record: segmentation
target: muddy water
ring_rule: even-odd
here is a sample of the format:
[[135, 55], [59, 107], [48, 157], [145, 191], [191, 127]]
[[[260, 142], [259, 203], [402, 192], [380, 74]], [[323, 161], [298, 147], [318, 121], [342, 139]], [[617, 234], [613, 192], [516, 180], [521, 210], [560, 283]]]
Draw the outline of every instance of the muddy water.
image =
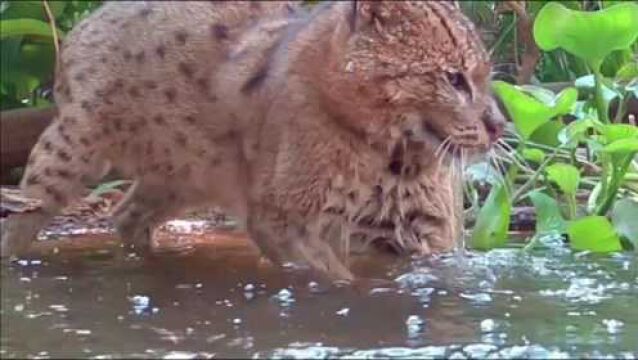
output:
[[[260, 357], [451, 357], [534, 358], [603, 357], [637, 358], [638, 354], [638, 261], [634, 255], [599, 256], [572, 253], [548, 238], [545, 248], [526, 253], [517, 248], [409, 261], [358, 259], [354, 263], [359, 274], [393, 280], [389, 286], [366, 282], [354, 287], [325, 287], [299, 275], [278, 272], [259, 260], [255, 249], [230, 234], [208, 235], [192, 240], [174, 234], [163, 240], [193, 251], [169, 252], [150, 261], [111, 257], [113, 239], [84, 235], [71, 246], [58, 239], [44, 241], [38, 254], [2, 266], [1, 357], [155, 357]], [[64, 244], [56, 255], [51, 244]]]

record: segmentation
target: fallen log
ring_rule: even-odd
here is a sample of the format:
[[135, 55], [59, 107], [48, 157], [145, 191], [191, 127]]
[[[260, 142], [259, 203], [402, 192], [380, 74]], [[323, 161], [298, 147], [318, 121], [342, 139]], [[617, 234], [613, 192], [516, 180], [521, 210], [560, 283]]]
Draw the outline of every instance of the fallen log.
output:
[[49, 107], [47, 108], [33, 108], [10, 110], [0, 112], [0, 170], [3, 174], [14, 167], [23, 166], [26, 162], [30, 153], [31, 149], [41, 134], [51, 122], [57, 111], [56, 107]]

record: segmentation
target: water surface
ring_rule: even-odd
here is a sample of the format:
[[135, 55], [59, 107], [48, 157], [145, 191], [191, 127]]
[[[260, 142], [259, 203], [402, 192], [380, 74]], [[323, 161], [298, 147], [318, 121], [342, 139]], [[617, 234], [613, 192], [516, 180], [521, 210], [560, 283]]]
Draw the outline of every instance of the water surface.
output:
[[355, 265], [359, 274], [395, 280], [392, 286], [367, 285], [325, 288], [308, 279], [279, 272], [259, 261], [255, 249], [246, 245], [216, 246], [213, 241], [188, 254], [168, 254], [151, 261], [113, 258], [102, 249], [87, 248], [72, 255], [61, 250], [58, 254], [20, 259], [2, 268], [1, 357], [89, 357], [100, 358], [125, 357], [257, 357], [385, 357], [520, 358], [617, 357], [630, 359], [638, 357], [638, 262], [634, 254], [604, 256], [571, 253], [558, 242], [548, 242], [548, 248], [527, 252], [510, 249], [409, 261], [359, 259]]

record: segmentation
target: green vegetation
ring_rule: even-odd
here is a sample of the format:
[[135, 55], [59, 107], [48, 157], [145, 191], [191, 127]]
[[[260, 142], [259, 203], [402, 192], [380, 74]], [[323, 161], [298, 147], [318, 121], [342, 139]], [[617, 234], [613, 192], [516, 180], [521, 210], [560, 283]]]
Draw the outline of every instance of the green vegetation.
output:
[[[514, 128], [507, 139], [507, 147], [513, 149], [505, 155], [510, 165], [506, 175], [496, 183], [478, 214], [476, 226], [471, 243], [475, 248], [486, 249], [501, 245], [507, 241], [507, 233], [502, 230], [513, 206], [532, 202], [537, 214], [536, 237], [552, 232], [568, 235], [571, 247], [576, 250], [607, 252], [638, 248], [636, 227], [633, 223], [638, 219], [638, 128], [634, 124], [620, 123], [624, 116], [627, 101], [638, 98], [638, 68], [634, 54], [638, 35], [638, 4], [627, 2], [592, 12], [570, 9], [560, 3], [548, 3], [536, 15], [533, 32], [538, 47], [544, 51], [561, 49], [585, 63], [589, 73], [575, 79], [574, 84], [557, 94], [541, 86], [524, 85], [518, 86], [499, 81], [493, 82], [493, 90], [501, 99], [513, 122]], [[615, 51], [632, 54], [623, 62], [616, 62], [616, 69], [612, 76], [603, 75], [602, 65]], [[609, 115], [609, 104], [614, 99], [620, 104], [612, 120]], [[578, 202], [580, 193], [586, 196], [586, 201]]]
[[[44, 2], [40, 0], [31, 1], [0, 1], [0, 110], [24, 107], [40, 107], [50, 105], [51, 101], [51, 91], [56, 58], [55, 43], [52, 29], [55, 23], [58, 39], [62, 39], [66, 33], [83, 18], [100, 5], [102, 1], [86, 1], [82, 0], [68, 1], [54, 1]], [[50, 19], [48, 13], [53, 17], [54, 21]]]

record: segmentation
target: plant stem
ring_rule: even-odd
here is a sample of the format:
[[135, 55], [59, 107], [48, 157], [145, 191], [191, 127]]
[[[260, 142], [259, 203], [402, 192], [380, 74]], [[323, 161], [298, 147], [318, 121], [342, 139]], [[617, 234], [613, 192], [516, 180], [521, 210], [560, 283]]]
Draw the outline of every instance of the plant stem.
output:
[[607, 213], [613, 204], [617, 193], [623, 180], [625, 174], [632, 160], [632, 156], [628, 155], [623, 161], [620, 166], [616, 168], [612, 167], [613, 171], [612, 178], [609, 184], [608, 188], [603, 201], [597, 209], [596, 214], [603, 216]]
[[553, 153], [546, 157], [542, 164], [540, 164], [535, 173], [530, 177], [528, 181], [521, 186], [513, 195], [511, 199], [513, 204], [514, 203], [533, 186], [544, 169], [556, 156], [562, 148], [560, 147], [556, 147], [553, 152]]
[[609, 120], [605, 103], [603, 95], [603, 91], [602, 76], [599, 69], [594, 69], [595, 89], [595, 99], [597, 112], [599, 120], [604, 124], [608, 124]]

